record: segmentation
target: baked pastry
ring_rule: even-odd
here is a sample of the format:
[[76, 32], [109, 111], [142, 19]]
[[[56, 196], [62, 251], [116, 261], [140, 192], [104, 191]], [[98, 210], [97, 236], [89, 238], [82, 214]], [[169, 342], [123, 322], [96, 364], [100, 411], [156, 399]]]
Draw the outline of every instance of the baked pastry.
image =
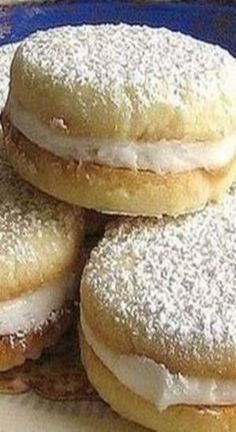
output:
[[236, 261], [236, 192], [234, 188], [220, 206], [210, 206], [201, 212], [176, 219], [165, 217], [159, 220], [147, 219], [132, 219], [112, 224], [107, 230], [104, 238], [93, 251], [83, 273], [81, 299], [81, 341], [83, 362], [91, 382], [104, 400], [123, 416], [158, 432], [236, 432]]
[[38, 358], [43, 349], [54, 344], [67, 329], [75, 315], [80, 272], [83, 260], [83, 243], [84, 229], [83, 214], [81, 210], [58, 201], [36, 190], [16, 176], [11, 167], [5, 159], [0, 145], [0, 278], [1, 282], [0, 293], [0, 371], [4, 371], [16, 366], [23, 364], [26, 359], [34, 359]]
[[114, 25], [103, 25], [60, 28], [36, 33], [25, 41], [17, 52], [12, 65], [10, 91], [4, 119], [5, 136], [9, 159], [21, 176], [39, 188], [65, 201], [104, 212], [153, 216], [162, 214], [177, 215], [196, 210], [205, 206], [208, 201], [218, 201], [234, 180], [236, 169], [235, 155], [236, 145], [236, 60], [222, 48], [201, 42], [183, 34], [164, 29], [155, 29], [144, 26]]

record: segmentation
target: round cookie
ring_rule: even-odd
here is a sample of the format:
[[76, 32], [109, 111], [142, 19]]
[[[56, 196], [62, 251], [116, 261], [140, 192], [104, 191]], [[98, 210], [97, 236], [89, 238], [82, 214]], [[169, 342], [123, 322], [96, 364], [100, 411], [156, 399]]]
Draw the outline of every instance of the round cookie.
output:
[[5, 159], [4, 154], [0, 145], [0, 278], [1, 282], [0, 293], [0, 372], [22, 364], [27, 359], [36, 359], [46, 347], [53, 345], [71, 324], [77, 302], [77, 293], [83, 260], [83, 248], [84, 226], [83, 213], [79, 208], [70, 206], [45, 195], [24, 182], [16, 176], [11, 167]]
[[155, 29], [144, 26], [108, 25], [64, 27], [34, 34], [23, 43], [16, 53], [11, 69], [11, 86], [3, 121], [8, 156], [15, 169], [28, 181], [50, 194], [77, 205], [105, 212], [153, 216], [163, 214], [178, 215], [204, 207], [208, 201], [220, 199], [235, 178], [236, 126], [236, 87], [235, 83], [236, 61], [228, 52], [219, 47], [202, 42], [185, 35], [165, 29]]
[[83, 273], [81, 285], [81, 322], [83, 361], [90, 380], [102, 397], [120, 414], [158, 432], [177, 432], [190, 430], [196, 432], [236, 431], [236, 262], [236, 189], [231, 189], [224, 202], [218, 206], [212, 205], [197, 213], [176, 219], [164, 217], [160, 220], [136, 218], [115, 222], [108, 227], [104, 237], [93, 251]]

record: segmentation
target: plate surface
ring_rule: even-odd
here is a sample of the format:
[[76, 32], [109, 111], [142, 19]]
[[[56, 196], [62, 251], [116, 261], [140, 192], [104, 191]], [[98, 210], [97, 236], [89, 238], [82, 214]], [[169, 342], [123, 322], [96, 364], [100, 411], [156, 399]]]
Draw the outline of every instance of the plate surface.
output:
[[236, 7], [232, 6], [204, 6], [195, 2], [180, 3], [164, 2], [159, 3], [149, 2], [135, 2], [124, 0], [105, 0], [101, 1], [89, 0], [68, 0], [55, 3], [51, 3], [24, 5], [20, 5], [9, 7], [0, 7], [0, 45], [21, 40], [32, 32], [41, 29], [69, 24], [74, 25], [86, 23], [100, 23], [109, 22], [116, 23], [121, 22], [145, 24], [158, 27], [163, 26], [190, 34], [200, 39], [220, 44], [236, 56]]

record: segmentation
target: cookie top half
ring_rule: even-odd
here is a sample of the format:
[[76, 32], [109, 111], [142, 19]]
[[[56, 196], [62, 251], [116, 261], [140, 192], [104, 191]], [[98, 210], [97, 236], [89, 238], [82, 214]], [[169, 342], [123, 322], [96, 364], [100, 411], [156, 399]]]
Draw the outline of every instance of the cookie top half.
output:
[[234, 133], [236, 129], [236, 60], [225, 50], [219, 47], [167, 29], [123, 24], [115, 25], [86, 25], [75, 27], [63, 27], [33, 34], [21, 46], [17, 51], [11, 71], [11, 93], [10, 98], [14, 104], [34, 113], [38, 119], [42, 121], [60, 134], [83, 137], [110, 138], [144, 141], [152, 141], [176, 139], [186, 139], [190, 141], [209, 141], [216, 140]]
[[0, 148], [0, 281], [0, 301], [6, 300], [37, 289], [45, 282], [49, 282], [55, 278], [65, 275], [76, 267], [81, 252], [84, 232], [83, 214], [81, 210], [58, 201], [40, 192], [23, 181], [15, 174], [5, 158], [4, 151], [1, 143]]

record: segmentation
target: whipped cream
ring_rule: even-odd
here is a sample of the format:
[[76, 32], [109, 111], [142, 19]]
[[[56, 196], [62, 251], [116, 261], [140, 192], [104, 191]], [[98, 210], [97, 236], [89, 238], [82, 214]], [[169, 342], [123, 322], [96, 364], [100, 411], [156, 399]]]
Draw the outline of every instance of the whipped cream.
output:
[[77, 160], [82, 160], [115, 167], [129, 168], [135, 170], [148, 170], [159, 174], [163, 174], [169, 172], [175, 173], [182, 172], [199, 168], [203, 168], [207, 170], [214, 169], [227, 165], [236, 155], [236, 133], [219, 141], [211, 142], [190, 142], [182, 140], [163, 140], [156, 142], [122, 141], [112, 138], [90, 138], [72, 137], [66, 134], [66, 128], [62, 118], [52, 119], [52, 127], [50, 127], [38, 119], [36, 115], [26, 110], [16, 101], [11, 96], [7, 108], [9, 117], [13, 125], [27, 138], [34, 143], [58, 156], [66, 159], [71, 158]]
[[170, 406], [182, 404], [193, 405], [230, 405], [236, 403], [236, 380], [231, 380], [197, 377], [184, 376], [180, 373], [176, 374], [172, 374], [163, 364], [158, 364], [154, 361], [144, 356], [119, 354], [103, 344], [94, 334], [81, 311], [81, 326], [86, 341], [96, 355], [120, 382], [136, 394], [155, 405], [159, 411], [164, 410]]
[[38, 328], [51, 318], [53, 313], [60, 310], [65, 305], [66, 301], [75, 299], [76, 293], [76, 278], [71, 275], [50, 283], [45, 283], [32, 293], [28, 293], [12, 300], [4, 301], [0, 302], [0, 336], [8, 335], [18, 333], [25, 333]]

